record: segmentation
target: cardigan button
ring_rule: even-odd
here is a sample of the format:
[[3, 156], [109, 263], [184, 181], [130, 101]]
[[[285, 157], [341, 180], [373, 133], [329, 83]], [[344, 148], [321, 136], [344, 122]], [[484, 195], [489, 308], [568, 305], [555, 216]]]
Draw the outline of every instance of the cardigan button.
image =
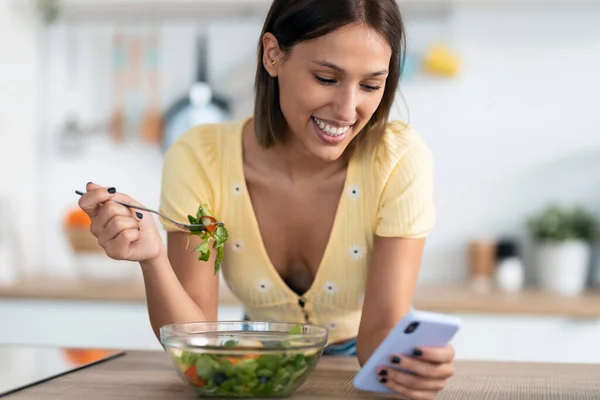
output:
[[298, 302], [299, 306], [303, 308], [305, 307], [305, 303], [306, 304], [304, 299], [300, 298], [299, 297]]

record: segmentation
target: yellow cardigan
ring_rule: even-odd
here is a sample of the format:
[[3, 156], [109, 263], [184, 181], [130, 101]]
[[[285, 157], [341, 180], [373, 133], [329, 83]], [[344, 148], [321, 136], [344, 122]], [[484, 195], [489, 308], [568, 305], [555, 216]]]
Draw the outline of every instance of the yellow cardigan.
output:
[[[244, 176], [242, 154], [242, 129], [247, 119], [217, 124], [208, 124], [195, 127], [183, 134], [165, 154], [160, 210], [176, 220], [187, 221], [187, 214], [195, 215], [198, 205], [204, 203], [208, 205], [217, 219], [225, 222], [229, 234], [222, 271], [227, 285], [243, 304], [251, 320], [305, 322], [305, 313], [310, 323], [328, 327], [330, 343], [355, 337], [358, 332], [364, 295], [366, 277], [374, 236], [417, 238], [425, 237], [431, 230], [436, 219], [433, 201], [433, 164], [430, 150], [418, 135], [404, 123], [397, 121], [389, 122], [383, 139], [376, 148], [352, 159], [349, 164], [343, 194], [340, 199], [331, 235], [313, 284], [307, 292], [300, 296], [290, 289], [273, 266], [265, 249], [247, 190]], [[163, 221], [166, 231], [178, 231], [177, 227]]]

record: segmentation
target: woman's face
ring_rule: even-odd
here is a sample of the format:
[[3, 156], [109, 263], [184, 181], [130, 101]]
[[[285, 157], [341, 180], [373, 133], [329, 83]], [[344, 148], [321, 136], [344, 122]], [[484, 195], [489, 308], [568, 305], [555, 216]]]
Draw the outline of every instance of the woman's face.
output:
[[313, 40], [299, 43], [284, 58], [273, 35], [267, 33], [263, 39], [265, 67], [272, 76], [276, 76], [279, 82], [281, 110], [290, 128], [294, 144], [300, 144], [307, 153], [328, 161], [338, 159], [351, 141], [361, 130], [369, 120], [379, 105], [383, 95], [392, 50], [383, 37], [364, 24], [352, 24]]

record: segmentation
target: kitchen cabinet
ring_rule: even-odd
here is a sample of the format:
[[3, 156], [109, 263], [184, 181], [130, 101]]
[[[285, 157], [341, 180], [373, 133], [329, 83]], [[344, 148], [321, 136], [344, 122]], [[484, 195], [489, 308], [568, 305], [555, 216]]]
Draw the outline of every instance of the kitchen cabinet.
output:
[[[141, 279], [120, 280], [108, 279], [101, 280], [85, 278], [60, 279], [49, 277], [38, 277], [23, 280], [12, 286], [0, 286], [0, 320], [4, 329], [0, 329], [0, 343], [24, 343], [81, 347], [123, 348], [140, 349], [162, 349], [152, 330], [149, 321], [145, 297], [145, 288]], [[239, 320], [243, 318], [243, 308], [220, 279], [218, 320]]]
[[[0, 331], [0, 343], [25, 343], [82, 347], [124, 348], [146, 350], [160, 349], [160, 345], [154, 336], [149, 323], [146, 307], [144, 303], [53, 300], [1, 299], [0, 312], [3, 327]], [[480, 314], [458, 314], [463, 321], [463, 327], [453, 342], [458, 359], [467, 360], [516, 361], [578, 363], [600, 363], [600, 320], [588, 319], [575, 319], [567, 317]], [[243, 316], [243, 307], [233, 304], [221, 304], [219, 308], [219, 320], [240, 320]]]
[[[142, 303], [68, 300], [41, 300], [13, 299], [9, 300], [3, 299], [0, 303], [0, 317], [2, 324], [0, 331], [0, 343], [21, 343], [45, 345], [56, 345], [68, 347], [90, 347], [144, 349], [157, 350], [161, 347], [150, 326], [146, 305]], [[244, 316], [240, 306], [221, 305], [219, 309], [219, 320], [239, 320]]]
[[457, 358], [471, 360], [518, 361], [580, 363], [600, 363], [600, 319], [580, 319], [569, 317], [538, 316], [485, 314], [457, 314], [462, 318], [464, 326], [455, 339], [453, 344], [457, 353]]
[[[478, 293], [464, 286], [425, 286], [417, 288], [413, 305], [418, 309], [455, 314], [463, 320], [463, 327], [453, 342], [459, 359], [470, 360], [600, 363], [600, 293], [591, 292], [575, 298], [563, 298], [529, 289], [520, 294]], [[141, 349], [158, 349], [159, 345], [150, 328], [143, 289], [139, 284], [100, 285], [95, 283], [46, 279], [26, 282], [11, 288], [0, 288], [0, 316], [3, 328], [0, 332], [0, 343], [29, 343], [53, 345]], [[239, 320], [243, 318], [243, 308], [223, 284], [220, 291], [219, 320]]]

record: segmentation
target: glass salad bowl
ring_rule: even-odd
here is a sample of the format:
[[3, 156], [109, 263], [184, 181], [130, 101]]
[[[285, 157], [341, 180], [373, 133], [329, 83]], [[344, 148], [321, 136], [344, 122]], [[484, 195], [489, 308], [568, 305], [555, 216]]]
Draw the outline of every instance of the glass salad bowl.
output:
[[260, 398], [277, 397], [289, 397], [304, 383], [313, 370], [320, 358], [327, 342], [328, 332], [326, 328], [314, 325], [285, 323], [240, 321], [242, 322], [209, 322], [174, 324], [160, 327], [160, 339], [177, 373], [184, 382], [191, 386], [199, 397]]

